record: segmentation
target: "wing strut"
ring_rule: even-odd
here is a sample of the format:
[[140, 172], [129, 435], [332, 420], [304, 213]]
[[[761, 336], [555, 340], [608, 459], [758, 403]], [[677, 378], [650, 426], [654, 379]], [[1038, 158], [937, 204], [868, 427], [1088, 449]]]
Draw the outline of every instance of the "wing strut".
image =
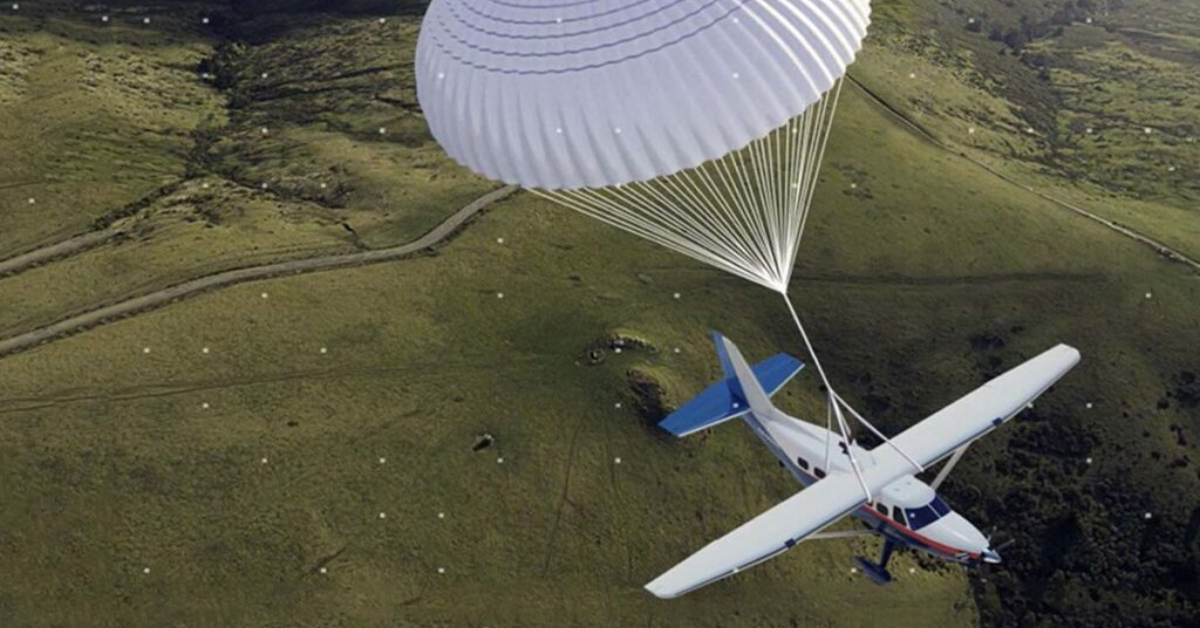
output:
[[941, 470], [929, 486], [936, 491], [939, 486], [946, 478], [970, 446], [970, 442], [955, 451], [953, 455]]
[[863, 529], [859, 530], [827, 531], [814, 533], [806, 537], [805, 540], [839, 539], [863, 537], [864, 536], [874, 536], [876, 533], [872, 530]]

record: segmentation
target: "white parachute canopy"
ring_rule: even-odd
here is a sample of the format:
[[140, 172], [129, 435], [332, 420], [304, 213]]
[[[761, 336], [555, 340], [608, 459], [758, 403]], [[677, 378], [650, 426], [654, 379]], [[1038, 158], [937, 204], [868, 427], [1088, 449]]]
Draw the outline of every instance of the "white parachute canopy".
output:
[[785, 294], [842, 79], [867, 33], [869, 0], [433, 0], [423, 23], [417, 50], [417, 94], [433, 135], [452, 158], [483, 176], [530, 188], [569, 207]]

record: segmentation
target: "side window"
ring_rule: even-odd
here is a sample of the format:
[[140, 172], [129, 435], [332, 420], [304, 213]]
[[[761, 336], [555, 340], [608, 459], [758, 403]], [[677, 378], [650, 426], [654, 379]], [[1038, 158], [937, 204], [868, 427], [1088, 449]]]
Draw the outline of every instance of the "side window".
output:
[[827, 475], [826, 474], [822, 469], [818, 468], [814, 468], [814, 475], [819, 479], [823, 478]]
[[803, 469], [807, 471], [809, 469], [809, 465], [808, 461], [803, 458], [797, 457], [797, 464]]
[[877, 511], [882, 515], [886, 517], [888, 513], [888, 507], [881, 503], [878, 503], [876, 506]]
[[901, 525], [907, 527], [907, 520], [904, 513], [902, 507], [897, 506], [892, 509], [893, 515], [892, 519]]

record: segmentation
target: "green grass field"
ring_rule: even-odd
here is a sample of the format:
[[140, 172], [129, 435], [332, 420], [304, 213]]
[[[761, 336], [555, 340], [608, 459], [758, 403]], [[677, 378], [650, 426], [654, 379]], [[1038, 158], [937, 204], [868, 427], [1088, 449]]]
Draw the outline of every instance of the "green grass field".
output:
[[[988, 580], [902, 552], [895, 561], [895, 586], [880, 588], [850, 572], [852, 555], [879, 551], [874, 542], [814, 541], [738, 577], [668, 603], [640, 589], [664, 568], [798, 489], [748, 430], [734, 424], [679, 442], [653, 429], [654, 404], [635, 383], [652, 382], [670, 405], [687, 400], [718, 375], [706, 333], [720, 329], [755, 359], [782, 350], [803, 356], [802, 344], [778, 296], [523, 193], [497, 205], [435, 254], [379, 265], [282, 278], [229, 288], [0, 359], [0, 590], [0, 626], [880, 626], [1063, 625], [1063, 618], [1115, 626], [1183, 621], [1196, 610], [1197, 510], [1196, 437], [1200, 416], [1192, 395], [1200, 336], [1200, 283], [1188, 268], [1027, 192], [916, 136], [856, 88], [847, 87], [791, 291], [834, 383], [885, 430], [897, 432], [1010, 366], [1060, 341], [1079, 347], [1084, 361], [1029, 413], [974, 447], [945, 487], [952, 505], [983, 527], [1018, 540]], [[411, 116], [365, 99], [338, 103], [302, 95], [293, 105], [252, 98], [229, 110], [198, 178], [126, 221], [147, 225], [137, 237], [0, 280], [0, 332], [25, 330], [40, 320], [228, 266], [404, 242], [490, 187], [448, 166]], [[308, 39], [329, 58], [378, 24], [372, 17], [261, 17], [279, 26], [269, 41], [250, 41], [237, 66], [239, 92], [204, 91], [206, 100], [258, 93], [243, 82], [294, 70], [316, 85], [343, 68], [306, 67], [294, 56]], [[919, 76], [907, 93], [946, 91], [964, 112], [987, 108], [1016, 131], [979, 140], [1022, 147], [1018, 117], [986, 90], [971, 91], [942, 58], [896, 46], [869, 53], [855, 70], [867, 86], [893, 98], [901, 89], [883, 79], [905, 68]], [[5, 253], [40, 241], [66, 224], [7, 211]], [[804, 373], [779, 399], [784, 408], [806, 418], [823, 415], [814, 373]], [[1011, 169], [1057, 196], [1078, 200], [1098, 193], [1023, 165]], [[960, 124], [935, 107], [923, 112], [898, 99], [903, 111], [935, 131]], [[346, 67], [379, 57], [403, 66], [410, 50], [363, 47]], [[82, 229], [125, 197], [65, 211]], [[588, 351], [629, 335], [648, 344], [591, 361]], [[311, 185], [330, 171], [345, 188], [331, 199]], [[394, 17], [395, 37], [412, 46], [412, 24]], [[264, 139], [253, 135], [266, 119], [281, 120]], [[10, 17], [0, 24], [18, 30], [42, 32]], [[366, 242], [349, 239], [340, 223], [349, 222]], [[399, 76], [396, 100], [412, 99]], [[916, 11], [889, 5], [884, 15]]]

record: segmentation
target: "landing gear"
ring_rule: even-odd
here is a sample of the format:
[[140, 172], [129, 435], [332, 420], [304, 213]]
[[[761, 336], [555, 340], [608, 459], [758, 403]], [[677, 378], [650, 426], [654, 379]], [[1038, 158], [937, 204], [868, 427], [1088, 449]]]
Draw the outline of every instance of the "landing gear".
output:
[[874, 563], [863, 557], [859, 556], [854, 557], [855, 562], [873, 582], [879, 585], [886, 585], [892, 581], [892, 577], [886, 568], [891, 555], [894, 549], [894, 545], [893, 541], [885, 539], [879, 563]]

